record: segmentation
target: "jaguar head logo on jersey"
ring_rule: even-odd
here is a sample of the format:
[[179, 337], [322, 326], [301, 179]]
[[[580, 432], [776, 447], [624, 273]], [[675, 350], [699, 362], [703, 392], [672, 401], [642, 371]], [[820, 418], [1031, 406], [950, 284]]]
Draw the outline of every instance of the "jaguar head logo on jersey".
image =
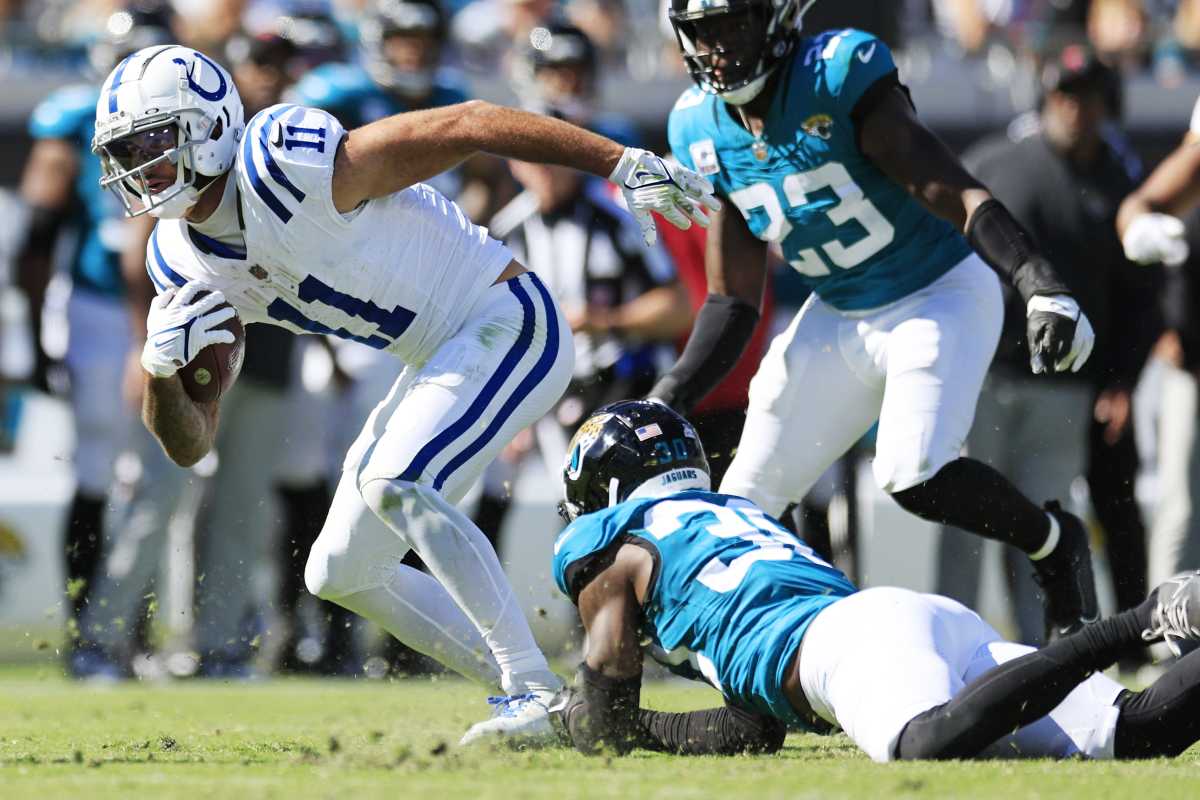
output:
[[101, 160], [101, 188], [115, 192], [130, 217], [147, 213], [160, 218], [182, 218], [195, 203], [205, 188], [232, 167], [244, 129], [244, 109], [230, 73], [197, 50], [177, 45], [158, 45], [139, 50], [118, 63], [103, 84], [96, 112], [96, 126], [92, 149]]
[[[791, 52], [798, 38], [797, 26], [802, 14], [799, 0], [671, 0], [668, 15], [689, 73], [700, 88], [736, 105], [748, 103], [760, 93], [770, 75]], [[805, 10], [813, 3], [805, 3]]]
[[585, 421], [571, 442], [563, 472], [564, 498], [559, 505], [559, 514], [569, 522], [585, 514], [615, 505], [633, 497], [692, 489], [710, 489], [709, 466], [699, 439], [689, 422], [662, 403], [643, 400], [628, 400], [604, 406]]
[[810, 117], [802, 123], [802, 130], [807, 134], [827, 141], [832, 138], [834, 121], [830, 115], [824, 114], [817, 114]]

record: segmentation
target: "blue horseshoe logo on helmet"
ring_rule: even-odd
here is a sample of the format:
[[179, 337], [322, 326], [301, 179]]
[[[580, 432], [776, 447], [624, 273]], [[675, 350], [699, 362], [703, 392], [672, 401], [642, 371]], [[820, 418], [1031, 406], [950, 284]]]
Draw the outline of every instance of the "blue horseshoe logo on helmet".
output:
[[195, 65], [194, 61], [190, 66], [181, 58], [172, 59], [173, 63], [184, 66], [190, 89], [201, 97], [209, 101], [216, 102], [224, 98], [227, 92], [227, 83], [220, 67], [201, 53], [193, 50], [195, 56], [213, 68], [220, 82], [216, 90], [211, 92], [207, 91], [193, 80], [192, 76]]

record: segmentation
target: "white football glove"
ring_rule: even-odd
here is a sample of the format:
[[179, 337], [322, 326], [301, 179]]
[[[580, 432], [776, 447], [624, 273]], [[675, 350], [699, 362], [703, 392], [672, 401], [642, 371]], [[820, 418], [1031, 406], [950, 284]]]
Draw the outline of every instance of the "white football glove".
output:
[[1171, 267], [1181, 266], [1187, 259], [1189, 254], [1189, 247], [1185, 238], [1186, 228], [1181, 220], [1171, 215], [1159, 213], [1144, 213], [1134, 218], [1127, 228], [1122, 239], [1123, 248], [1127, 259], [1140, 264], [1152, 264], [1161, 263]]
[[1089, 358], [1094, 346], [1095, 334], [1090, 322], [1074, 298], [1068, 295], [1034, 296], [1027, 302], [1028, 335], [1030, 340], [1031, 368], [1035, 374], [1047, 373], [1046, 362], [1050, 358], [1055, 372], [1063, 372], [1069, 369], [1073, 372], [1078, 372]]
[[[142, 367], [157, 379], [170, 377], [194, 358], [203, 348], [216, 343], [233, 343], [235, 338], [232, 332], [215, 328], [236, 315], [232, 307], [214, 310], [226, 300], [220, 291], [208, 289], [195, 281], [186, 284], [178, 290], [171, 290], [155, 297], [152, 301], [147, 319], [147, 338], [141, 356]], [[198, 299], [197, 294], [208, 291], [204, 296]]]
[[721, 206], [713, 194], [713, 186], [706, 178], [679, 164], [666, 161], [650, 151], [634, 148], [626, 148], [618, 164], [608, 179], [620, 187], [629, 210], [638, 222], [646, 245], [653, 245], [656, 240], [656, 228], [651, 212], [657, 212], [678, 228], [686, 230], [694, 222], [704, 227], [708, 227], [709, 219], [704, 209], [719, 210]]

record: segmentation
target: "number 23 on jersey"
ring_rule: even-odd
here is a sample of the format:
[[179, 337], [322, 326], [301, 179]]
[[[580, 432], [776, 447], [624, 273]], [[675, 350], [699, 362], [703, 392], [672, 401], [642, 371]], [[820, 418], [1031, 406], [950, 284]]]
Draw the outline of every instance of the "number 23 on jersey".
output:
[[[766, 224], [757, 234], [761, 240], [782, 245], [790, 264], [800, 273], [812, 277], [823, 277], [831, 274], [831, 267], [851, 270], [886, 248], [895, 239], [895, 229], [870, 200], [841, 163], [829, 162], [811, 171], [789, 174], [782, 179], [783, 199], [771, 183], [761, 182], [730, 192], [729, 197], [749, 223], [756, 210], [766, 215]], [[833, 238], [816, 248], [803, 248], [791, 253], [785, 242], [795, 229], [785, 212], [784, 201], [790, 209], [809, 205], [809, 194], [824, 189], [832, 189], [839, 201], [824, 212], [830, 221], [839, 227], [855, 221], [867, 234], [849, 246]]]

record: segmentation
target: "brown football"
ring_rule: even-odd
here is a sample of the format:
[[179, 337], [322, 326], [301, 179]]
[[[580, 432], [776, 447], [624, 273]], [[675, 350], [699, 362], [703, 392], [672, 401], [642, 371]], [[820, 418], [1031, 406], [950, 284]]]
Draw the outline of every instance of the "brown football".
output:
[[[230, 344], [221, 343], [209, 345], [200, 351], [191, 362], [178, 371], [185, 391], [192, 400], [205, 403], [219, 400], [235, 382], [240, 372], [244, 356], [245, 335], [243, 326], [236, 314], [217, 328], [231, 331], [236, 339]], [[224, 303], [216, 308], [225, 308], [229, 303]]]

